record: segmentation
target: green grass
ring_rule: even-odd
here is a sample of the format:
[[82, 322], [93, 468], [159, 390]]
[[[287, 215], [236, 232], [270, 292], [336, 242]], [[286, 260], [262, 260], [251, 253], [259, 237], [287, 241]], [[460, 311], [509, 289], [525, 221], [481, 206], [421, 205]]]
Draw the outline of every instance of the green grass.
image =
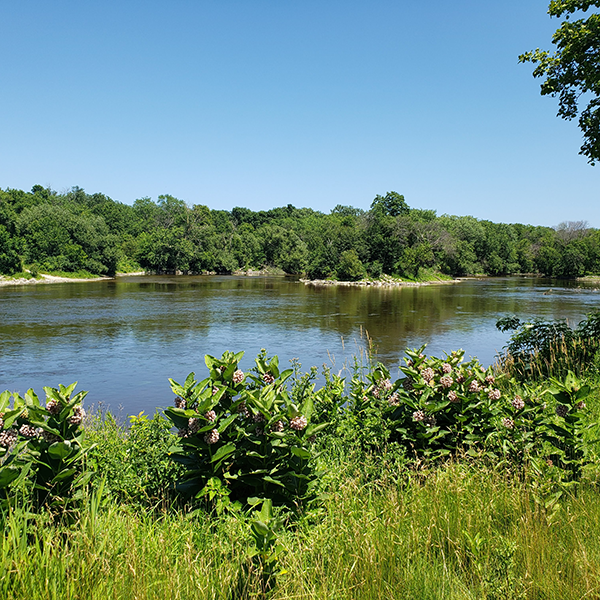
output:
[[0, 277], [7, 280], [26, 279], [38, 279], [41, 277], [34, 277], [30, 272], [26, 271], [20, 271], [22, 272], [18, 272], [11, 275], [3, 274], [5, 275], [0, 275]]
[[[280, 535], [284, 550], [278, 567], [286, 572], [278, 577], [269, 598], [366, 599], [412, 598], [453, 599], [516, 598], [569, 600], [600, 597], [600, 496], [592, 484], [582, 486], [577, 496], [568, 497], [551, 519], [536, 501], [529, 486], [511, 473], [475, 464], [450, 463], [427, 472], [409, 471], [370, 484], [346, 469], [331, 482], [330, 496], [320, 507]], [[90, 497], [76, 526], [55, 526], [42, 519], [26, 522], [22, 512], [10, 515], [0, 551], [0, 595], [7, 599], [174, 599], [263, 598], [260, 571], [249, 557], [252, 547], [249, 525], [236, 516], [197, 516], [168, 512], [157, 517], [134, 511], [110, 501], [99, 507]]]
[[[278, 534], [283, 550], [275, 564], [279, 575], [267, 591], [259, 562], [251, 557], [255, 548], [248, 517], [240, 513], [209, 513], [174, 500], [169, 491], [177, 474], [166, 457], [172, 438], [164, 419], [138, 416], [128, 430], [108, 415], [100, 413], [87, 420], [87, 440], [98, 445], [89, 452], [87, 467], [97, 472], [93, 487], [88, 490], [78, 518], [70, 523], [53, 522], [49, 514], [31, 515], [21, 508], [8, 513], [0, 540], [0, 598], [8, 600], [82, 600], [243, 599], [380, 600], [397, 599], [466, 600], [569, 600], [600, 597], [600, 462], [595, 445], [580, 486], [566, 489], [556, 505], [549, 501], [560, 484], [520, 467], [509, 467], [493, 459], [458, 458], [444, 463], [430, 464], [402, 459], [391, 450], [368, 455], [335, 435], [320, 442], [318, 499], [294, 520], [288, 519]], [[587, 374], [593, 393], [586, 399], [589, 422], [600, 422], [600, 376]], [[528, 383], [543, 392], [543, 381]]]
[[85, 270], [80, 270], [76, 271], [44, 271], [43, 274], [59, 277], [71, 278], [78, 279], [89, 279], [94, 278], [101, 277], [101, 275], [95, 274]]

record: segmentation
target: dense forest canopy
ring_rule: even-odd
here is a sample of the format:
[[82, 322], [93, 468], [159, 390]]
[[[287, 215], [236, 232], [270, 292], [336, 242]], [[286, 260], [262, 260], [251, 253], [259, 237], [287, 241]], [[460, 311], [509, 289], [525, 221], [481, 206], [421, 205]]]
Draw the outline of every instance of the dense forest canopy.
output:
[[376, 277], [386, 274], [415, 279], [433, 271], [455, 276], [475, 274], [501, 275], [523, 273], [536, 273], [557, 277], [573, 277], [600, 273], [600, 230], [589, 228], [585, 222], [565, 222], [554, 228], [519, 224], [494, 223], [469, 216], [437, 215], [435, 211], [410, 208], [403, 196], [394, 192], [375, 197], [368, 211], [339, 204], [329, 214], [290, 205], [260, 212], [237, 206], [230, 211], [211, 209], [203, 205], [188, 206], [185, 202], [170, 195], [160, 195], [156, 201], [144, 197], [129, 205], [117, 202], [100, 193], [88, 194], [78, 186], [62, 194], [36, 184], [30, 192], [13, 189], [0, 190], [0, 273], [10, 275], [27, 268], [33, 271], [87, 272], [111, 276], [118, 270], [130, 271], [139, 268], [150, 271], [228, 274], [240, 269], [273, 267], [290, 274], [305, 274], [312, 278], [337, 278], [341, 280], [356, 280], [365, 276]]

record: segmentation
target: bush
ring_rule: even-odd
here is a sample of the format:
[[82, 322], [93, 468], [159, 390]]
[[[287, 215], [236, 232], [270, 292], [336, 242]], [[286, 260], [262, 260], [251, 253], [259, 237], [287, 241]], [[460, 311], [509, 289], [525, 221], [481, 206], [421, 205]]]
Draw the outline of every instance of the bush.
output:
[[152, 419], [143, 413], [129, 417], [130, 425], [129, 429], [119, 424], [112, 414], [108, 413], [95, 415], [88, 427], [88, 438], [96, 443], [89, 456], [88, 466], [105, 482], [106, 490], [116, 498], [119, 502], [145, 508], [159, 507], [165, 509], [175, 498], [175, 483], [184, 470], [169, 458], [169, 450], [178, 438], [170, 431], [171, 423], [158, 413]]
[[[67, 387], [60, 385], [58, 389], [45, 387], [46, 405], [42, 406], [38, 397], [31, 388], [24, 397], [5, 391], [0, 396], [0, 501], [6, 507], [14, 497], [15, 487], [20, 483], [24, 484], [35, 508], [49, 507], [53, 510], [63, 512], [69, 509], [80, 497], [81, 488], [90, 479], [83, 469], [83, 462], [86, 451], [83, 445], [84, 432], [81, 425], [85, 415], [82, 402], [87, 392], [80, 392], [72, 397], [76, 382]], [[14, 400], [12, 407], [9, 403], [12, 396]]]
[[587, 314], [586, 319], [582, 320], [574, 330], [564, 321], [545, 321], [538, 319], [528, 322], [522, 322], [516, 317], [505, 317], [497, 321], [496, 326], [501, 331], [514, 331], [507, 345], [505, 354], [499, 358], [501, 365], [510, 375], [522, 380], [540, 378], [551, 376], [564, 377], [570, 371], [580, 374], [586, 371], [598, 372], [598, 354], [600, 350], [600, 310]]
[[315, 476], [311, 463], [311, 442], [315, 434], [326, 427], [326, 423], [312, 424], [313, 406], [312, 394], [307, 395], [299, 405], [295, 403], [283, 385], [292, 373], [292, 369], [280, 372], [276, 356], [269, 361], [264, 350], [256, 360], [255, 372], [246, 376], [237, 366], [244, 352], [236, 354], [227, 351], [220, 359], [207, 355], [205, 359], [210, 375], [199, 383], [191, 372], [183, 386], [170, 379], [172, 388], [177, 397], [174, 408], [167, 409], [165, 413], [179, 431], [180, 441], [172, 450], [173, 458], [186, 467], [187, 473], [178, 484], [178, 490], [197, 499], [204, 498], [219, 504], [227, 504], [232, 500], [247, 504], [252, 497], [266, 498], [295, 508], [309, 495]]
[[340, 261], [336, 271], [338, 279], [345, 281], [357, 281], [363, 278], [365, 274], [365, 269], [355, 250], [349, 250], [341, 253]]

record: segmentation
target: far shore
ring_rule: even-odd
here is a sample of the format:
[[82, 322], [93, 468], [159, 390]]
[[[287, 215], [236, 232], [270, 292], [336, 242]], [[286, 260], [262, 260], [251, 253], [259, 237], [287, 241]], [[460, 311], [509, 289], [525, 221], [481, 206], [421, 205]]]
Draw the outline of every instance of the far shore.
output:
[[[299, 279], [302, 284], [316, 286], [349, 286], [372, 287], [418, 286], [459, 283], [463, 279], [443, 279], [419, 282], [407, 281], [383, 275], [382, 278], [374, 280], [346, 281], [326, 280], [317, 280]], [[12, 278], [0, 275], [0, 287], [7, 286], [30, 285], [51, 284], [56, 283], [95, 282], [115, 279], [116, 277], [139, 276], [152, 274], [144, 271], [126, 273], [117, 273], [115, 277], [102, 276], [89, 278], [83, 278], [56, 276], [41, 273], [38, 277], [24, 278]], [[249, 271], [236, 271], [233, 275], [256, 276], [271, 276], [275, 274], [268, 271], [247, 270]]]

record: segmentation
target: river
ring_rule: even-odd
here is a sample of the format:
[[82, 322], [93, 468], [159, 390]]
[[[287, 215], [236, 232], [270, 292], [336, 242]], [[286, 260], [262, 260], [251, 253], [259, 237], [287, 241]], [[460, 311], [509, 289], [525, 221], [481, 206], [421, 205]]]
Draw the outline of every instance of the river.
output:
[[467, 280], [454, 284], [413, 287], [311, 287], [293, 279], [278, 277], [190, 276], [137, 276], [103, 281], [0, 288], [0, 306], [2, 343], [0, 350], [0, 388], [23, 393], [31, 386], [42, 396], [42, 387], [79, 382], [78, 389], [89, 390], [86, 405], [107, 408], [122, 415], [135, 414], [143, 410], [149, 413], [173, 403], [168, 378], [182, 381], [191, 370], [205, 377], [204, 354], [221, 355], [225, 350], [246, 351], [241, 367], [248, 370], [261, 347], [280, 357], [280, 365], [287, 366], [292, 358], [300, 359], [304, 370], [326, 363], [337, 372], [353, 364], [354, 356], [363, 357], [370, 337], [378, 358], [394, 373], [405, 348], [427, 344], [427, 353], [439, 356], [458, 348], [490, 365], [510, 336], [495, 329], [495, 321], [511, 313], [522, 319], [537, 317], [548, 319], [566, 318], [574, 324], [599, 305], [600, 293], [592, 283], [562, 282], [529, 278], [496, 278]]

